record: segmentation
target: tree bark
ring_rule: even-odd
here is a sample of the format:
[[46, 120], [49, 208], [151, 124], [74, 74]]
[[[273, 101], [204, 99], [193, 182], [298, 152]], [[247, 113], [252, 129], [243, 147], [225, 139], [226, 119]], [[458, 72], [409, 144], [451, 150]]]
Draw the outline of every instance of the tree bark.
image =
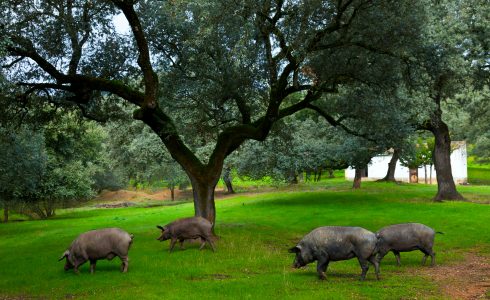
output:
[[463, 196], [457, 191], [452, 174], [450, 157], [451, 151], [451, 141], [448, 126], [443, 122], [441, 118], [436, 118], [432, 123], [431, 130], [435, 138], [435, 146], [433, 158], [438, 186], [438, 191], [436, 195], [433, 199], [434, 201], [451, 200], [464, 200]]
[[[317, 169], [317, 173], [315, 179], [316, 182], [319, 182], [321, 179], [323, 169], [321, 167]], [[332, 173], [333, 175], [333, 172]]]
[[418, 183], [418, 168], [409, 168], [409, 182], [412, 183]]
[[199, 179], [195, 177], [191, 177], [191, 181], [193, 192], [194, 208], [195, 212], [195, 216], [199, 216], [207, 219], [212, 223], [214, 229], [216, 215], [214, 195], [214, 191], [218, 180], [211, 180], [207, 178], [203, 178]]
[[386, 176], [378, 181], [385, 181], [396, 182], [395, 176], [396, 166], [398, 159], [399, 159], [400, 149], [396, 148], [395, 147], [391, 160], [390, 158], [390, 162], [388, 164], [388, 168]]
[[174, 186], [169, 188], [171, 193], [171, 201], [174, 201], [175, 199], [175, 188]]
[[231, 167], [227, 167], [225, 168], [224, 169], [223, 180], [225, 183], [227, 190], [228, 193], [233, 194], [236, 192], [233, 190], [231, 174]]
[[6, 223], [8, 222], [9, 216], [9, 208], [7, 204], [5, 202], [3, 209], [4, 207], [4, 211], [3, 214], [4, 218], [3, 222]]
[[362, 169], [356, 168], [355, 171], [355, 176], [353, 184], [353, 189], [359, 189], [361, 187], [362, 175], [363, 175], [365, 171], [363, 167]]

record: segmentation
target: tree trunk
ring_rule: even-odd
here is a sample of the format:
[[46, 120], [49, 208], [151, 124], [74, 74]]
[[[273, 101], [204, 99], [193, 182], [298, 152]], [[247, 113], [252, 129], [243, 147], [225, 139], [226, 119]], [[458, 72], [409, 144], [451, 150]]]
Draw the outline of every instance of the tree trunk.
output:
[[432, 166], [434, 165], [430, 164], [429, 177], [429, 183], [432, 184]]
[[355, 171], [355, 176], [353, 184], [353, 189], [359, 189], [361, 186], [361, 182], [362, 176], [365, 172], [365, 170], [363, 169], [356, 168]]
[[225, 182], [227, 189], [227, 193], [234, 194], [235, 192], [233, 188], [232, 183], [230, 180], [226, 180]]
[[319, 182], [321, 179], [323, 169], [322, 168], [318, 168], [318, 173], [316, 178], [315, 179], [316, 182]]
[[330, 178], [335, 178], [334, 174], [334, 170], [332, 169], [328, 169], [329, 177]]
[[231, 169], [230, 167], [227, 167], [224, 169], [223, 180], [225, 183], [227, 190], [228, 193], [234, 194], [236, 192], [234, 192], [232, 184]]
[[8, 222], [9, 216], [9, 208], [7, 204], [5, 203], [3, 207], [4, 209], [4, 213], [3, 211], [4, 218], [3, 222], [6, 223]]
[[173, 186], [169, 188], [171, 193], [171, 201], [174, 201], [175, 199], [175, 186]]
[[451, 151], [451, 143], [448, 126], [439, 118], [439, 119], [434, 120], [431, 130], [435, 138], [435, 147], [433, 157], [438, 187], [438, 191], [433, 200], [435, 201], [450, 200], [462, 200], [464, 199], [461, 194], [457, 191], [452, 174], [450, 157]]
[[418, 183], [418, 168], [409, 168], [409, 183]]
[[288, 178], [289, 185], [290, 184], [298, 184], [298, 177], [295, 171], [290, 171]]
[[397, 148], [395, 148], [391, 159], [389, 163], [388, 164], [388, 168], [387, 173], [385, 177], [379, 180], [380, 181], [387, 181], [396, 182], [395, 176], [396, 166], [397, 162], [399, 158], [400, 150]]
[[206, 179], [199, 180], [195, 178], [191, 178], [191, 182], [193, 191], [193, 196], [194, 204], [195, 216], [200, 216], [207, 219], [212, 223], [214, 229], [216, 214], [214, 196], [215, 187], [217, 183], [217, 179], [216, 182], [206, 178]]
[[424, 164], [424, 183], [426, 184], [428, 183], [427, 176], [427, 165]]

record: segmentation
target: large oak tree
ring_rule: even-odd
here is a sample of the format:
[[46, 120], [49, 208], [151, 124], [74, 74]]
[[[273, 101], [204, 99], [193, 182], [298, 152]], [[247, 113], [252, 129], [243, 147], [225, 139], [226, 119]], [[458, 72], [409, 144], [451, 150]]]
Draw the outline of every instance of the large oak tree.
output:
[[[412, 45], [417, 43], [425, 12], [423, 5], [407, 1], [351, 0], [322, 1], [318, 0], [299, 1], [271, 0], [208, 1], [58, 0], [31, 1], [3, 0], [1, 8], [1, 33], [9, 38], [9, 57], [3, 64], [8, 70], [8, 79], [22, 87], [22, 94], [17, 98], [29, 102], [30, 96], [37, 95], [57, 104], [76, 104], [89, 119], [106, 120], [119, 100], [136, 106], [133, 116], [147, 125], [157, 134], [174, 159], [183, 167], [191, 181], [194, 194], [195, 214], [215, 222], [214, 188], [220, 177], [224, 159], [246, 140], [265, 140], [275, 122], [304, 109], [320, 111], [332, 125], [342, 126], [343, 118], [321, 109], [319, 102], [326, 101], [325, 93], [335, 93], [339, 87], [364, 82], [375, 84], [377, 79], [386, 80], [386, 74], [399, 71], [403, 64], [398, 58]], [[130, 33], [117, 33], [112, 20], [119, 13], [123, 14], [130, 26]], [[208, 156], [196, 156], [195, 149], [205, 143], [213, 143]]]

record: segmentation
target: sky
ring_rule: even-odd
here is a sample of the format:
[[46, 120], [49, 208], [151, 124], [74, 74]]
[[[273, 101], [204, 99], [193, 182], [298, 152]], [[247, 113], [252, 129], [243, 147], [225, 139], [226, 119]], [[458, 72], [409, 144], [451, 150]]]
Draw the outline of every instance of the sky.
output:
[[124, 15], [121, 13], [115, 16], [114, 15], [113, 21], [116, 31], [120, 34], [127, 34], [130, 30], [129, 24], [126, 19]]

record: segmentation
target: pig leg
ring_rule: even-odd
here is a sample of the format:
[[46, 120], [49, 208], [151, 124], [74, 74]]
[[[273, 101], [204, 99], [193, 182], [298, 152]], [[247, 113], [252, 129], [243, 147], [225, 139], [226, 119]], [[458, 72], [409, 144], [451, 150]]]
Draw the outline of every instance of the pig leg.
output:
[[380, 262], [388, 252], [389, 251], [387, 251], [383, 249], [379, 250], [379, 251], [377, 255], [377, 260], [379, 264]]
[[360, 264], [362, 271], [360, 280], [362, 281], [365, 280], [366, 275], [369, 268], [369, 265], [367, 260], [363, 258], [359, 257], [358, 256], [358, 260]]
[[435, 264], [435, 252], [432, 251], [432, 249], [430, 253], [431, 259], [431, 266], [434, 266]]
[[176, 238], [172, 238], [171, 240], [169, 252], [172, 252], [173, 249], [177, 241], [177, 240]]
[[375, 272], [377, 280], [379, 280], [380, 279], [379, 274], [380, 273], [379, 270], [379, 263], [375, 256], [376, 255], [373, 255], [369, 257], [368, 260], [373, 264], [375, 268]]
[[92, 275], [95, 271], [96, 264], [96, 260], [90, 260], [90, 272]]
[[326, 278], [326, 271], [328, 267], [329, 262], [328, 257], [323, 257], [317, 260], [317, 272], [320, 280], [325, 280]]
[[434, 266], [435, 264], [435, 253], [431, 250], [433, 249], [426, 249], [422, 248], [420, 249], [424, 254], [424, 256], [422, 260], [422, 265], [425, 265], [427, 257], [430, 256], [431, 256], [431, 266]]
[[201, 242], [199, 250], [201, 250], [205, 247], [206, 241], [206, 239], [202, 238], [201, 237]]
[[213, 242], [211, 238], [207, 237], [205, 239], [211, 247], [213, 252], [215, 252], [215, 247]]
[[393, 250], [393, 252], [396, 258], [397, 262], [397, 266], [401, 266], [400, 257], [400, 252], [395, 250]]
[[128, 257], [126, 256], [122, 256], [120, 257], [122, 262], [121, 267], [121, 272], [126, 273], [128, 269]]
[[180, 241], [179, 239], [180, 246], [180, 250], [184, 250], [185, 249], [184, 246], [184, 241], [182, 238]]

